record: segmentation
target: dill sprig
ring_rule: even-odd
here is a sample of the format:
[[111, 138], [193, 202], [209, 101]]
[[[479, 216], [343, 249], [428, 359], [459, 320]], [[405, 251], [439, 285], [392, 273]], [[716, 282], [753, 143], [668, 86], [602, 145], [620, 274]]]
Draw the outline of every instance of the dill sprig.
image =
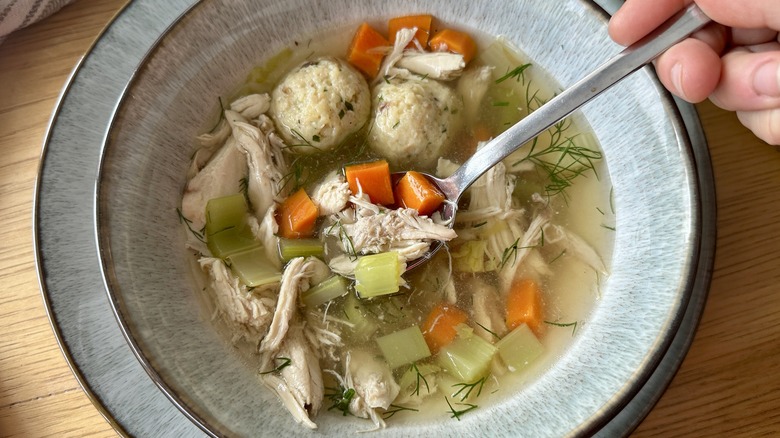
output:
[[545, 189], [546, 195], [550, 197], [559, 194], [565, 194], [565, 190], [570, 187], [574, 179], [588, 171], [593, 171], [598, 179], [595, 161], [602, 159], [602, 152], [575, 144], [575, 136], [564, 136], [565, 132], [570, 128], [572, 122], [568, 119], [564, 119], [548, 129], [550, 139], [548, 145], [541, 145], [539, 137], [533, 139], [526, 156], [514, 162], [511, 166], [516, 166], [526, 161], [533, 163], [537, 168], [542, 170], [547, 178]]
[[[363, 127], [332, 149], [325, 151], [313, 145], [308, 141], [297, 131], [293, 131], [294, 135], [301, 140], [300, 144], [288, 145], [284, 149], [291, 159], [288, 165], [288, 172], [280, 179], [278, 191], [282, 192], [287, 186], [293, 192], [315, 181], [330, 169], [338, 168], [346, 161], [365, 158], [367, 147], [367, 138], [372, 129]], [[303, 152], [295, 151], [299, 147], [306, 148], [310, 147], [315, 150]], [[319, 136], [311, 141], [320, 141]]]
[[495, 339], [499, 340], [501, 339], [495, 332], [490, 330], [483, 325], [476, 321], [473, 322], [478, 325], [481, 328], [492, 335]]
[[[308, 147], [312, 148], [318, 151], [321, 151], [321, 149], [314, 145], [308, 140], [297, 130], [291, 128], [291, 131], [297, 139], [298, 138], [302, 143], [300, 144], [295, 144], [288, 146], [289, 148]], [[318, 135], [314, 135], [312, 140], [317, 142], [321, 141]]]
[[[565, 190], [571, 186], [573, 180], [588, 171], [593, 171], [598, 179], [594, 162], [602, 158], [602, 152], [578, 145], [577, 135], [567, 135], [567, 131], [572, 127], [572, 121], [568, 118], [560, 121], [547, 130], [550, 143], [543, 145], [539, 137], [532, 139], [528, 154], [511, 165], [516, 166], [523, 162], [528, 161], [534, 164], [546, 177], [545, 194], [549, 197], [559, 194], [565, 195]], [[524, 96], [525, 109], [529, 114], [545, 104], [546, 100], [539, 96], [540, 88], [532, 86], [532, 80], [526, 80], [524, 72], [531, 64], [524, 64], [514, 69], [495, 81], [497, 84], [512, 78], [525, 84]]]
[[531, 249], [544, 246], [544, 231], [542, 228], [538, 245], [533, 245], [518, 247], [521, 237], [518, 237], [509, 247], [505, 248], [502, 254], [501, 260], [499, 263], [499, 269], [503, 268], [509, 261], [511, 257], [513, 266], [517, 260], [517, 254], [519, 250], [526, 249]]
[[562, 252], [560, 253], [549, 262], [548, 263], [548, 264], [552, 264], [553, 263], [563, 256], [566, 252], [565, 248], [564, 250], [560, 251]]
[[505, 81], [509, 79], [514, 79], [519, 82], [521, 81], [525, 82], [524, 74], [525, 70], [529, 68], [532, 64], [528, 63], [519, 66], [508, 72], [503, 76], [496, 80], [495, 83], [498, 84]]
[[177, 207], [176, 210], [180, 223], [185, 224], [189, 231], [202, 243], [206, 243], [205, 238], [205, 226], [200, 230], [194, 230], [192, 227], [192, 221], [185, 217], [182, 212], [180, 208]]
[[563, 323], [548, 321], [544, 321], [544, 323], [550, 325], [560, 327], [572, 327], [572, 336], [574, 335], [577, 328], [578, 322], [579, 321], [575, 321], [570, 323]]
[[349, 410], [349, 406], [356, 393], [355, 388], [345, 388], [341, 386], [337, 388], [325, 388], [333, 392], [323, 395], [333, 403], [328, 409], [329, 411], [335, 409], [336, 409], [342, 412], [343, 416], [350, 414]]
[[391, 404], [389, 409], [388, 410], [384, 412], [383, 417], [385, 420], [390, 418], [400, 411], [408, 411], [419, 412], [419, 410], [417, 409], [406, 407], [399, 405]]
[[275, 364], [278, 362], [280, 363], [274, 368], [268, 371], [258, 373], [261, 375], [264, 375], [272, 373], [277, 373], [287, 367], [291, 365], [291, 359], [286, 357], [277, 357], [272, 360]]
[[466, 406], [465, 408], [460, 410], [456, 410], [450, 402], [448, 398], [445, 395], [445, 400], [449, 408], [450, 408], [449, 413], [451, 413], [451, 418], [456, 418], [459, 422], [461, 416], [468, 412], [477, 408], [478, 406], [473, 404], [467, 403], [455, 403], [455, 405]]
[[416, 383], [414, 391], [413, 390], [412, 395], [420, 395], [420, 390], [421, 386], [420, 384], [421, 380], [425, 385], [426, 389], [430, 394], [430, 389], [427, 380], [424, 376], [419, 370], [416, 363], [412, 362], [410, 370], [413, 370], [416, 374]]
[[340, 219], [332, 225], [326, 230], [326, 235], [333, 235], [333, 229], [337, 228], [338, 230], [337, 238], [344, 244], [345, 251], [349, 257], [351, 261], [357, 260], [358, 256], [353, 242], [351, 237], [347, 233]]
[[477, 392], [475, 396], [476, 398], [480, 395], [485, 383], [487, 376], [486, 376], [472, 383], [458, 383], [451, 386], [456, 387], [461, 387], [458, 391], [452, 394], [453, 398], [457, 398], [461, 394], [461, 402], [465, 401], [471, 394], [476, 388]]

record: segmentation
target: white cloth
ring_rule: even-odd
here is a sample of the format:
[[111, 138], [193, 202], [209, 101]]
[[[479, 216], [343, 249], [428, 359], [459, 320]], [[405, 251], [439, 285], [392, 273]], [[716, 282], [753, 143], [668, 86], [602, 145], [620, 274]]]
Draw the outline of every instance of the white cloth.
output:
[[27, 26], [51, 15], [65, 5], [73, 0], [0, 0], [0, 43], [5, 36], [16, 30]]

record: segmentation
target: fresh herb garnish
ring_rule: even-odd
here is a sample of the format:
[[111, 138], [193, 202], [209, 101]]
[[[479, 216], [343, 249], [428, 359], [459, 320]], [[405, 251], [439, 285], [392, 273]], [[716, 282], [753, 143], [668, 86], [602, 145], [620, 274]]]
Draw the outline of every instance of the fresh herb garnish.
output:
[[480, 395], [487, 377], [486, 376], [472, 383], [458, 383], [451, 386], [456, 387], [461, 387], [458, 391], [452, 394], [453, 397], [456, 398], [461, 394], [461, 402], [465, 401], [470, 395], [474, 389], [477, 389], [476, 398]]
[[412, 395], [420, 395], [420, 389], [421, 387], [420, 382], [422, 381], [425, 385], [427, 392], [430, 393], [430, 389], [427, 381], [423, 374], [419, 370], [416, 363], [412, 362], [410, 370], [414, 370], [416, 374], [416, 383], [414, 391], [413, 390]]
[[501, 260], [499, 263], [499, 269], [503, 268], [512, 257], [512, 264], [516, 263], [517, 259], [517, 254], [519, 250], [526, 249], [530, 249], [544, 246], [544, 233], [542, 229], [541, 233], [540, 240], [538, 245], [533, 245], [520, 247], [518, 246], [521, 238], [519, 237], [514, 241], [512, 245], [504, 249]]
[[508, 72], [503, 76], [496, 80], [495, 83], [498, 84], [512, 78], [516, 79], [518, 82], [522, 80], [524, 81], [524, 74], [525, 70], [529, 68], [533, 64], [528, 63], [519, 66]]
[[473, 404], [465, 403], [455, 403], [456, 405], [465, 406], [467, 407], [460, 410], [456, 410], [445, 395], [445, 400], [450, 409], [448, 413], [452, 413], [450, 418], [456, 418], [459, 422], [461, 416], [468, 412], [477, 408], [478, 406]]
[[570, 186], [575, 178], [590, 170], [598, 177], [594, 162], [601, 159], [603, 154], [599, 151], [576, 145], [574, 141], [577, 136], [569, 137], [564, 136], [564, 132], [571, 127], [570, 119], [565, 119], [548, 128], [549, 144], [541, 146], [539, 137], [534, 138], [525, 157], [513, 163], [512, 166], [516, 166], [526, 161], [533, 163], [544, 173], [548, 180], [544, 190], [548, 197], [563, 193]]
[[350, 258], [350, 260], [356, 260], [358, 256], [353, 242], [351, 238], [347, 233], [340, 219], [332, 224], [327, 230], [326, 235], [333, 235], [333, 229], [336, 228], [338, 229], [338, 234], [336, 235], [343, 244], [345, 251]]
[[572, 327], [572, 336], [574, 335], [578, 324], [578, 322], [576, 321], [569, 323], [561, 323], [549, 321], [544, 321], [545, 324], [551, 325], [559, 327]]
[[566, 250], [564, 249], [555, 257], [547, 264], [551, 264], [558, 260], [561, 257], [566, 253]]
[[250, 207], [251, 209], [251, 202], [248, 195], [249, 181], [248, 177], [242, 177], [239, 181], [239, 189], [240, 193], [242, 193], [247, 203]]
[[388, 419], [395, 415], [397, 412], [404, 411], [410, 411], [419, 412], [419, 410], [417, 409], [391, 404], [390, 407], [391, 409], [387, 410], [383, 415], [383, 419]]
[[345, 388], [340, 386], [337, 388], [326, 388], [332, 391], [324, 396], [334, 403], [327, 409], [330, 410], [337, 409], [343, 413], [343, 416], [350, 414], [349, 407], [351, 401], [354, 397], [356, 393], [355, 389], [351, 388]]
[[279, 363], [274, 369], [267, 371], [258, 373], [261, 375], [264, 375], [272, 373], [277, 373], [291, 364], [291, 359], [286, 357], [277, 357], [273, 359], [274, 364]]
[[182, 212], [180, 208], [176, 207], [176, 211], [179, 218], [179, 222], [185, 224], [190, 232], [202, 243], [206, 243], [205, 238], [205, 225], [201, 230], [197, 231], [192, 228], [192, 221], [185, 217]]
[[484, 330], [489, 333], [498, 340], [502, 339], [494, 332], [490, 330], [483, 325], [478, 322], [474, 321], [475, 323], [476, 324]]
[[614, 199], [613, 192], [614, 194], [614, 186], [611, 186], [610, 189], [609, 197], [609, 201], [610, 207], [612, 214], [615, 214]]

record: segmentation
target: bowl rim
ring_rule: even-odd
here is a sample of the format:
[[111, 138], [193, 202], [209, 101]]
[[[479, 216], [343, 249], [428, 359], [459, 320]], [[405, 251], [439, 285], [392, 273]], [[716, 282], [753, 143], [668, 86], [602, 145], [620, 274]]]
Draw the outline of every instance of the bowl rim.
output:
[[[143, 56], [126, 83], [109, 118], [110, 122], [103, 136], [94, 188], [94, 231], [97, 243], [101, 277], [114, 316], [122, 334], [135, 357], [160, 391], [193, 423], [210, 436], [220, 436], [205, 418], [201, 417], [158, 371], [150, 358], [145, 355], [142, 344], [132, 332], [131, 324], [124, 311], [121, 297], [114, 293], [116, 282], [111, 246], [102, 230], [105, 216], [101, 209], [102, 185], [106, 153], [117, 119], [140, 75], [171, 33], [192, 14], [210, 0], [197, 0], [189, 6], [166, 27]], [[689, 186], [691, 202], [691, 252], [688, 260], [682, 296], [671, 315], [669, 326], [657, 340], [653, 349], [648, 352], [648, 363], [634, 374], [605, 405], [571, 432], [575, 435], [591, 435], [605, 426], [638, 394], [667, 353], [684, 318], [692, 293], [692, 289], [697, 277], [694, 273], [700, 261], [702, 250], [702, 223], [701, 188], [695, 177], [696, 183]], [[673, 126], [679, 144], [693, 160], [691, 140], [679, 108], [671, 96], [663, 87], [652, 69], [646, 66], [640, 69], [649, 73], [654, 87], [663, 98], [663, 104], [670, 115], [669, 120]], [[606, 23], [610, 16], [595, 0], [574, 0], [583, 4]], [[691, 170], [697, 170], [694, 164]]]

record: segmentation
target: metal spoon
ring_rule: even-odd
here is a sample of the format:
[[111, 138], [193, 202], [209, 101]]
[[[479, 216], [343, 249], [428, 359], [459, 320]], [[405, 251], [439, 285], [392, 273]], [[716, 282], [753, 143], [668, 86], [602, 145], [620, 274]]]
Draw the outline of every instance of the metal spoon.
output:
[[[443, 218], [453, 227], [458, 202], [466, 190], [483, 174], [513, 152], [586, 103], [643, 66], [650, 62], [670, 47], [684, 39], [710, 22], [710, 18], [694, 3], [668, 20], [644, 38], [623, 50], [589, 74], [536, 110], [482, 147], [449, 177], [442, 179], [425, 174], [442, 192], [448, 201], [441, 210]], [[426, 254], [407, 263], [407, 270], [413, 269], [431, 258], [438, 249], [442, 246], [441, 242], [434, 242]]]

